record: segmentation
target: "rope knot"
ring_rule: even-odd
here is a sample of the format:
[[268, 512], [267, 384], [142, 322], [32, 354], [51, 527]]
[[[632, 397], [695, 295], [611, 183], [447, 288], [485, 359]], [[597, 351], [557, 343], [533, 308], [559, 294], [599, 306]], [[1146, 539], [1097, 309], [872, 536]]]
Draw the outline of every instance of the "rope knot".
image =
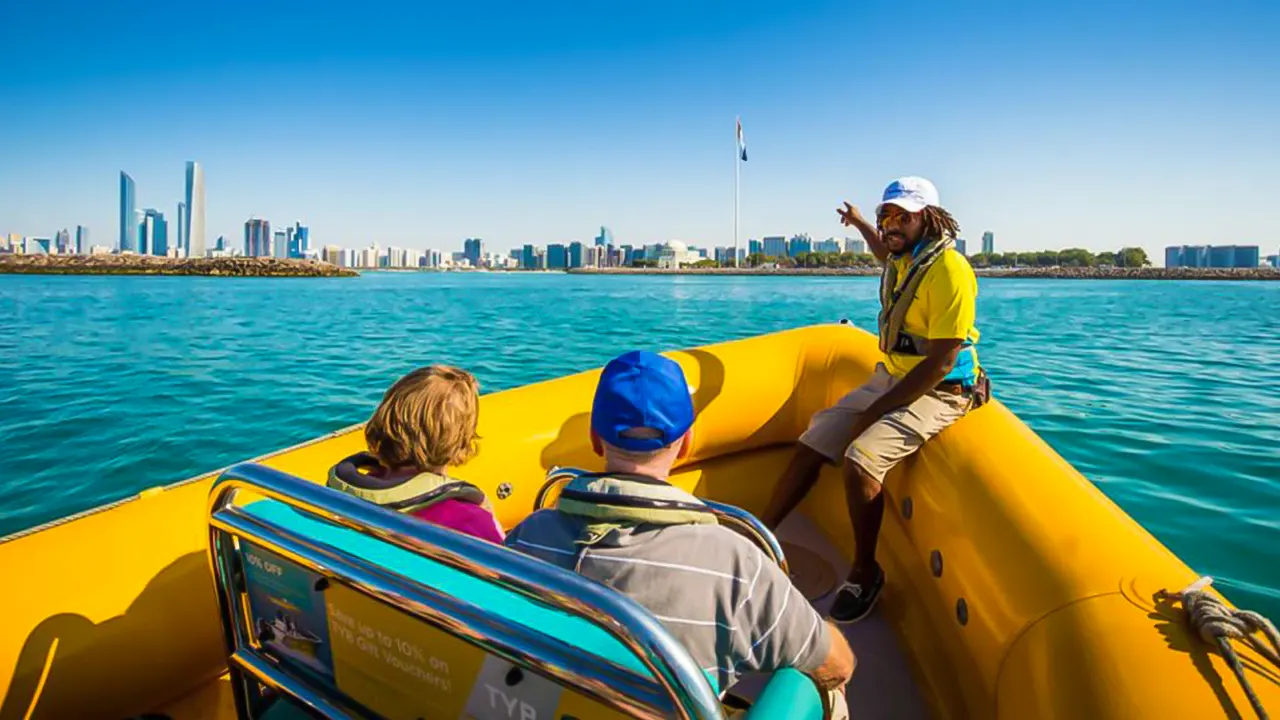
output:
[[[1188, 624], [1203, 641], [1220, 649], [1224, 659], [1235, 674], [1259, 718], [1267, 720], [1268, 715], [1250, 684], [1238, 656], [1230, 641], [1234, 639], [1249, 645], [1262, 657], [1280, 667], [1280, 634], [1267, 618], [1256, 612], [1233, 609], [1227, 606], [1224, 601], [1206, 590], [1213, 580], [1207, 576], [1199, 579], [1183, 590], [1172, 593], [1162, 589], [1156, 593], [1156, 597], [1180, 601], [1187, 616]], [[1255, 633], [1261, 633], [1270, 644], [1266, 644]]]

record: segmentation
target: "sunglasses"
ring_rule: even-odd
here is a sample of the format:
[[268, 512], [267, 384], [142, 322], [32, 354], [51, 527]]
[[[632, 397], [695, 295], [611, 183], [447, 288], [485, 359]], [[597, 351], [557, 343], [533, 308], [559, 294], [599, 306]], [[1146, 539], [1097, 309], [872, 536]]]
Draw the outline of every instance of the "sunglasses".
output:
[[897, 205], [887, 204], [880, 207], [877, 212], [877, 220], [878, 224], [883, 225], [886, 220], [892, 219], [898, 222], [909, 220], [912, 214]]

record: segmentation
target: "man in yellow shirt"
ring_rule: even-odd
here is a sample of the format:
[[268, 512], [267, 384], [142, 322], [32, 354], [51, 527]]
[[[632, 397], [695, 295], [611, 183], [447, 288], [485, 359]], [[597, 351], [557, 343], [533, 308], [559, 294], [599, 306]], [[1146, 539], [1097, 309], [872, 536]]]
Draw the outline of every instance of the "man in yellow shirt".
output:
[[855, 622], [870, 613], [881, 592], [886, 577], [875, 559], [876, 542], [885, 507], [882, 485], [887, 471], [986, 399], [988, 383], [978, 364], [974, 346], [980, 337], [975, 325], [976, 277], [966, 258], [953, 248], [959, 225], [940, 205], [936, 188], [922, 177], [903, 177], [887, 186], [873, 226], [848, 202], [838, 212], [844, 224], [857, 228], [884, 267], [880, 291], [879, 337], [885, 361], [877, 365], [871, 378], [830, 407], [815, 414], [762, 519], [767, 526], [775, 529], [812, 487], [824, 462], [841, 463], [856, 542], [856, 557], [851, 573], [839, 589], [829, 614], [837, 622]]

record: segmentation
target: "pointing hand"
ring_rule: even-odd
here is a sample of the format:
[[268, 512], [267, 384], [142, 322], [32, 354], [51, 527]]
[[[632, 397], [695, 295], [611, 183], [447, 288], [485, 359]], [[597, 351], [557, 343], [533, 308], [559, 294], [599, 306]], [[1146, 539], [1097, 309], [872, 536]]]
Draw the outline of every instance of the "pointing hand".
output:
[[837, 208], [837, 213], [840, 217], [841, 221], [844, 226], [855, 226], [867, 223], [861, 215], [859, 210], [848, 202], [844, 202], [843, 208]]

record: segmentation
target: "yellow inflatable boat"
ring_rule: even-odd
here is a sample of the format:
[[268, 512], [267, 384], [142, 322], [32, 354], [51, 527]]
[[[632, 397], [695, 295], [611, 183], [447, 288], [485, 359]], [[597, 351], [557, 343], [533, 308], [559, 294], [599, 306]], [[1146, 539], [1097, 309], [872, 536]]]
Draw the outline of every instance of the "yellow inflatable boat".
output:
[[[227, 718], [258, 714], [263, 698], [292, 696], [321, 714], [353, 709], [374, 716], [564, 718], [654, 716], [654, 687], [672, 691], [673, 716], [710, 717], [704, 687], [680, 692], [680, 660], [652, 624], [605, 589], [541, 574], [524, 556], [436, 529], [417, 531], [398, 516], [345, 504], [320, 486], [333, 463], [365, 448], [360, 428], [350, 428], [220, 474], [195, 478], [0, 540], [0, 651], [1, 719], [106, 717]], [[1243, 688], [1221, 655], [1187, 630], [1182, 610], [1158, 593], [1190, 586], [1197, 576], [1061, 458], [999, 402], [998, 398], [952, 427], [890, 474], [880, 556], [890, 582], [874, 616], [848, 631], [860, 664], [848, 693], [855, 717], [1127, 718], [1252, 716]], [[692, 452], [671, 480], [703, 498], [760, 513], [809, 417], [867, 377], [879, 355], [873, 336], [845, 324], [807, 328], [669, 354], [684, 367], [698, 410]], [[599, 469], [588, 440], [588, 412], [598, 370], [488, 395], [482, 399], [480, 455], [453, 474], [484, 488], [506, 528], [531, 512], [550, 469], [560, 466]], [[530, 635], [524, 647], [497, 632], [535, 633], [537, 622], [516, 627], [502, 609], [455, 602], [447, 590], [392, 566], [419, 556], [515, 593], [516, 602], [543, 602], [563, 621], [589, 620], [605, 630], [597, 645], [618, 641], [641, 660], [574, 669], [575, 658]], [[827, 588], [847, 569], [853, 542], [838, 472], [831, 468], [778, 535], [795, 576]], [[482, 681], [497, 667], [509, 688], [521, 680], [520, 665], [570, 688], [547, 710], [503, 696], [498, 681], [487, 685], [495, 714], [473, 708]], [[305, 614], [307, 601], [270, 584], [291, 573], [311, 573], [328, 629], [296, 623], [292, 615], [249, 618], [255, 582], [276, 607]], [[337, 683], [356, 708], [284, 684], [270, 649], [346, 674]], [[1247, 645], [1235, 643], [1245, 676], [1265, 706], [1280, 713], [1280, 670]], [[323, 533], [349, 533], [353, 545], [306, 536], [305, 521]], [[411, 682], [431, 684], [432, 702], [415, 707]], [[404, 656], [379, 666], [379, 638]], [[373, 627], [378, 619], [407, 629], [394, 639]], [[619, 618], [636, 621], [631, 634]]]

